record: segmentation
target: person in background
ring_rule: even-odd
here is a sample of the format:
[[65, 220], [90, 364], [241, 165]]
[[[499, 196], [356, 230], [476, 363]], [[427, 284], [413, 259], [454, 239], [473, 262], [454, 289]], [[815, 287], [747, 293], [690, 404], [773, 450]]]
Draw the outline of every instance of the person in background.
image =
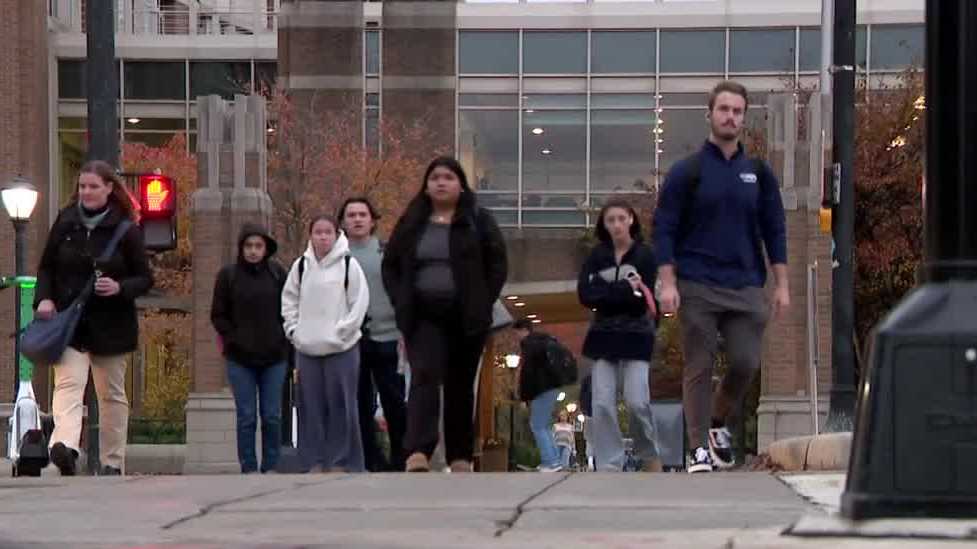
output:
[[365, 471], [357, 401], [360, 355], [357, 345], [361, 338], [361, 328], [370, 302], [367, 280], [358, 262], [350, 256], [347, 238], [339, 230], [335, 220], [325, 214], [312, 219], [309, 229], [310, 235], [308, 249], [292, 264], [283, 291], [281, 308], [285, 333], [295, 347], [299, 406], [299, 458], [310, 472], [361, 472]]
[[570, 464], [576, 445], [574, 426], [570, 419], [569, 414], [565, 411], [560, 411], [558, 415], [558, 420], [554, 425], [554, 437], [559, 454], [560, 464], [565, 469], [569, 468]]
[[[129, 410], [125, 389], [126, 356], [138, 348], [138, 322], [135, 301], [152, 287], [153, 279], [131, 199], [115, 171], [108, 163], [96, 160], [83, 165], [78, 176], [77, 191], [69, 205], [60, 211], [50, 231], [40, 261], [34, 304], [37, 318], [48, 319], [71, 304], [95, 275], [94, 293], [87, 303], [70, 344], [54, 367], [54, 390], [52, 408], [55, 425], [50, 441], [50, 458], [63, 476], [75, 475], [83, 417], [83, 401], [90, 369], [95, 385], [100, 415], [99, 446], [102, 475], [122, 475], [124, 470]], [[122, 221], [132, 222], [108, 261], [95, 261], [106, 249]]]
[[576, 365], [571, 353], [552, 336], [541, 332], [534, 332], [532, 323], [527, 319], [518, 319], [512, 327], [520, 338], [519, 398], [523, 401], [529, 403], [530, 413], [530, 426], [540, 453], [540, 472], [560, 472], [564, 467], [554, 436], [553, 427], [554, 410], [561, 387], [576, 382]]
[[492, 321], [492, 309], [502, 290], [507, 276], [506, 249], [502, 234], [490, 212], [477, 206], [474, 193], [460, 164], [454, 158], [440, 157], [431, 162], [424, 174], [420, 188], [397, 223], [384, 254], [382, 268], [384, 285], [393, 304], [399, 330], [404, 335], [411, 369], [411, 380], [405, 448], [408, 454], [405, 470], [409, 472], [426, 472], [430, 470], [430, 459], [439, 438], [439, 417], [443, 417], [446, 458], [453, 472], [471, 472], [474, 440], [475, 383], [480, 358]]
[[281, 427], [282, 423], [281, 410], [289, 347], [283, 328], [281, 314], [269, 314], [269, 310], [280, 313], [282, 291], [287, 274], [282, 266], [272, 259], [278, 248], [277, 243], [263, 227], [249, 222], [242, 227], [238, 242], [238, 259], [222, 268], [217, 277], [212, 300], [211, 321], [221, 341], [222, 353], [226, 360], [228, 380], [235, 399], [238, 457], [242, 473], [249, 474], [259, 470], [255, 449], [255, 435], [260, 404], [262, 447], [261, 473], [274, 473], [282, 443]]
[[[686, 363], [683, 372], [683, 403], [691, 451], [689, 473], [706, 473], [735, 465], [731, 435], [726, 423], [732, 412], [740, 406], [760, 366], [763, 334], [770, 317], [782, 314], [790, 304], [785, 213], [777, 179], [764, 161], [748, 157], [740, 138], [748, 105], [747, 89], [740, 84], [726, 80], [713, 88], [708, 101], [709, 137], [698, 152], [674, 164], [665, 180], [654, 217], [654, 238], [659, 266], [660, 296], [663, 313], [679, 312]], [[729, 367], [717, 390], [713, 392], [713, 370], [720, 331], [724, 337]], [[776, 280], [769, 301], [764, 289], [768, 272], [766, 255]]]
[[[365, 274], [369, 289], [370, 301], [360, 346], [361, 357], [359, 387], [359, 410], [366, 468], [370, 471], [403, 471], [406, 465], [403, 444], [406, 427], [405, 378], [398, 371], [399, 362], [398, 345], [400, 334], [397, 329], [394, 311], [383, 285], [381, 269], [384, 245], [375, 235], [379, 216], [371, 202], [365, 196], [346, 199], [339, 211], [339, 218], [349, 242], [351, 255], [357, 260]], [[374, 416], [377, 392], [381, 403], [390, 442], [390, 455], [389, 462], [384, 458], [376, 439], [376, 423]]]
[[653, 287], [656, 270], [652, 250], [641, 242], [640, 223], [634, 210], [625, 200], [613, 199], [606, 203], [599, 214], [595, 231], [599, 241], [582, 267], [578, 282], [578, 294], [581, 304], [595, 312], [583, 344], [583, 354], [594, 361], [592, 372], [593, 437], [598, 471], [622, 471], [626, 460], [626, 453], [618, 419], [617, 404], [618, 385], [622, 384], [635, 439], [635, 450], [648, 472], [662, 471], [662, 465], [658, 453], [650, 400], [649, 372], [655, 337], [655, 304], [649, 286]]

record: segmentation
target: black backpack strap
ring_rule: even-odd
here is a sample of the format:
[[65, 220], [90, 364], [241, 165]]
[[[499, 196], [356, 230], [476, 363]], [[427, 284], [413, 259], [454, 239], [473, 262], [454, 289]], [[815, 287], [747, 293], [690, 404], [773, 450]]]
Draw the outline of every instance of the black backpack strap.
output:
[[306, 258], [304, 255], [300, 257], [298, 268], [298, 280], [300, 287], [303, 279], [304, 273], [306, 265]]
[[344, 256], [345, 269], [344, 278], [344, 289], [348, 295], [349, 283], [349, 273], [351, 257], [349, 254]]
[[679, 221], [680, 230], [680, 234], [685, 234], [686, 230], [691, 224], [691, 218], [701, 181], [701, 151], [688, 156], [685, 160], [687, 172], [685, 182], [686, 188], [683, 198]]

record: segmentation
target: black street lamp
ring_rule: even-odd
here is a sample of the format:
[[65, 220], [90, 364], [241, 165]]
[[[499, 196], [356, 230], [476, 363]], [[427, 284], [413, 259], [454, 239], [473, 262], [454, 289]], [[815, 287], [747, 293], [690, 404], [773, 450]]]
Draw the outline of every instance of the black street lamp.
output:
[[[15, 235], [15, 277], [21, 277], [26, 275], [27, 233], [27, 226], [38, 199], [38, 190], [25, 178], [19, 175], [0, 188], [0, 198], [7, 213], [13, 224]], [[15, 333], [19, 333], [21, 326], [21, 292], [17, 291], [16, 295], [15, 314]], [[20, 355], [20, 339], [18, 335], [15, 339], [14, 372], [19, 371]], [[17, 389], [18, 378], [15, 374], [14, 385], [15, 394]]]

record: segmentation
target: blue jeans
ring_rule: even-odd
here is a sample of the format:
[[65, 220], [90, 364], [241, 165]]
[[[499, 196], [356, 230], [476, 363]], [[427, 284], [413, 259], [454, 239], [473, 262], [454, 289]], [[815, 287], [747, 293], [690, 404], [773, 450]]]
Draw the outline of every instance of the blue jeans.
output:
[[558, 449], [559, 461], [561, 465], [565, 468], [569, 468], [572, 455], [572, 451], [571, 447], [567, 446], [558, 446], [557, 449]]
[[561, 464], [552, 429], [554, 408], [560, 389], [552, 389], [538, 395], [530, 404], [530, 426], [540, 453], [540, 466], [545, 467], [556, 467]]
[[235, 401], [236, 409], [237, 443], [238, 457], [243, 474], [258, 471], [258, 465], [255, 450], [255, 437], [259, 401], [260, 410], [262, 441], [262, 453], [261, 472], [274, 470], [278, 460], [281, 444], [281, 413], [283, 390], [286, 374], [286, 362], [262, 368], [250, 368], [228, 360], [227, 365], [228, 377]]

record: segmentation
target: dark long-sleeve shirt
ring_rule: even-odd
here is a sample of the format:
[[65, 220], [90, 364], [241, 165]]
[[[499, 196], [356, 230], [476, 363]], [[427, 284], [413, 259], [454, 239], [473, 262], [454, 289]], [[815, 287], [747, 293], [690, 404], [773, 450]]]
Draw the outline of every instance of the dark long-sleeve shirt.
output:
[[690, 161], [686, 159], [675, 164], [666, 177], [654, 217], [654, 245], [657, 263], [675, 265], [678, 278], [725, 288], [761, 287], [765, 284], [767, 269], [763, 254], [764, 246], [771, 264], [787, 264], [787, 255], [785, 214], [777, 180], [767, 165], [762, 163], [762, 171], [757, 173], [757, 164], [745, 154], [742, 145], [734, 156], [728, 161], [716, 145], [706, 142], [698, 155], [700, 168], [700, 182], [694, 198], [690, 196]]

